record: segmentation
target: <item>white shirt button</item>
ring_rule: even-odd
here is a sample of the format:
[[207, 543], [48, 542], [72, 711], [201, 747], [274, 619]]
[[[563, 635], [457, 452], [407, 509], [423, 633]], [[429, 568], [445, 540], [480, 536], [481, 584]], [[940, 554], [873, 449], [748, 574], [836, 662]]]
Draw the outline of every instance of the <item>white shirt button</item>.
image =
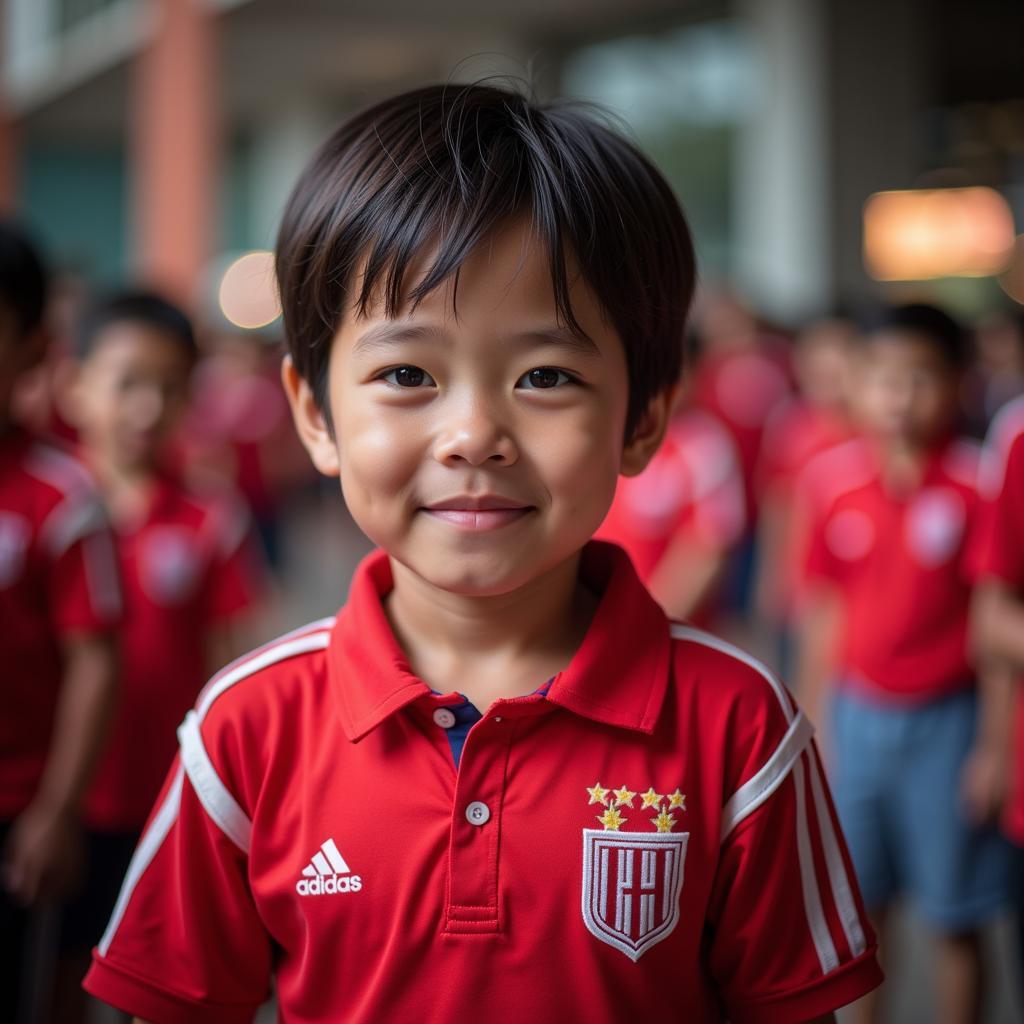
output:
[[478, 801], [474, 801], [467, 806], [466, 811], [466, 817], [469, 823], [475, 826], [481, 826], [489, 820], [490, 816], [490, 811], [488, 807], [485, 803]]
[[438, 708], [433, 713], [433, 721], [439, 726], [445, 729], [451, 729], [456, 723], [456, 717], [454, 713], [447, 708]]

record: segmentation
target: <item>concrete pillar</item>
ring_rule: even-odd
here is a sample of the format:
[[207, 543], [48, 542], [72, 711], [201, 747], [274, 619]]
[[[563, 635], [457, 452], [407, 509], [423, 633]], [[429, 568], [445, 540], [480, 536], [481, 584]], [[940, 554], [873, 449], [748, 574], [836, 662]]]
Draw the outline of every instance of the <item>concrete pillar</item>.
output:
[[200, 0], [156, 0], [158, 22], [151, 42], [138, 56], [132, 101], [130, 149], [136, 270], [139, 278], [190, 305], [197, 298], [202, 273], [213, 254], [217, 239], [220, 150], [218, 137], [220, 88], [217, 63], [217, 26], [208, 5]]
[[741, 0], [737, 12], [749, 37], [755, 72], [756, 93], [740, 127], [735, 168], [735, 244], [737, 280], [742, 292], [760, 311], [787, 322], [817, 310], [829, 301], [831, 289], [829, 257], [830, 250], [829, 181], [824, 14], [821, 0]]
[[253, 201], [252, 239], [257, 247], [273, 248], [283, 208], [300, 173], [315, 150], [323, 142], [340, 119], [338, 113], [302, 97], [297, 97], [289, 102], [281, 102], [273, 109], [264, 112], [253, 140], [250, 170]]
[[839, 296], [854, 301], [878, 289], [864, 271], [862, 218], [864, 201], [878, 190], [913, 187], [925, 168], [921, 161], [922, 118], [928, 98], [927, 5], [918, 0], [834, 0], [825, 6], [828, 10], [827, 55], [830, 85], [829, 148], [832, 156], [830, 169], [831, 215], [835, 227], [829, 262], [835, 291]]

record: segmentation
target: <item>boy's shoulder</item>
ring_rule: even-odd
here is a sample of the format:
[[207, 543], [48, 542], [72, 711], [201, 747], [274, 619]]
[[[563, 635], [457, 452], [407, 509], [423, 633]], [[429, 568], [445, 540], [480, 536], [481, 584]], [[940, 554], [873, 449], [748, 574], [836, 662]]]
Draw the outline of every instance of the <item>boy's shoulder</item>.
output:
[[992, 499], [997, 497], [1002, 488], [1011, 451], [1023, 443], [1024, 433], [1024, 394], [1004, 405], [994, 416], [987, 432], [984, 444], [980, 474], [981, 488], [986, 497]]
[[88, 469], [71, 448], [65, 446], [59, 441], [22, 432], [12, 442], [11, 460], [5, 479], [3, 506], [14, 505], [22, 516], [27, 517], [41, 547], [53, 556], [59, 555], [81, 536], [107, 525], [107, 519], [97, 487]]
[[80, 497], [95, 497], [97, 493], [96, 484], [89, 470], [73, 449], [57, 439], [22, 433], [16, 442], [16, 469], [52, 504]]
[[252, 716], [262, 716], [286, 713], [289, 701], [312, 689], [318, 689], [326, 678], [326, 651], [330, 643], [335, 617], [319, 619], [290, 631], [254, 649], [231, 662], [211, 677], [198, 696], [193, 712], [199, 725], [211, 719], [218, 724]]
[[869, 485], [878, 477], [878, 466], [869, 443], [863, 437], [855, 437], [824, 449], [809, 459], [797, 478], [798, 491], [803, 502], [810, 509], [824, 510], [833, 505], [840, 499]]
[[159, 497], [152, 510], [152, 519], [159, 522], [168, 520], [192, 530], [207, 541], [211, 549], [226, 554], [236, 549], [251, 528], [252, 520], [247, 504], [241, 494], [228, 484], [219, 482], [199, 483], [182, 481], [177, 475], [167, 473], [159, 477]]
[[700, 760], [720, 764], [725, 802], [722, 822], [724, 835], [760, 805], [784, 779], [796, 758], [808, 746], [814, 729], [780, 679], [766, 665], [742, 649], [714, 635], [688, 625], [673, 623], [671, 629], [673, 650], [672, 697], [663, 713], [667, 719], [673, 706], [676, 715], [688, 719], [688, 728], [677, 731], [683, 743], [700, 747]]
[[974, 439], [967, 437], [957, 437], [948, 443], [941, 455], [941, 468], [948, 481], [960, 489], [974, 494], [979, 488], [980, 474], [982, 463], [982, 445]]

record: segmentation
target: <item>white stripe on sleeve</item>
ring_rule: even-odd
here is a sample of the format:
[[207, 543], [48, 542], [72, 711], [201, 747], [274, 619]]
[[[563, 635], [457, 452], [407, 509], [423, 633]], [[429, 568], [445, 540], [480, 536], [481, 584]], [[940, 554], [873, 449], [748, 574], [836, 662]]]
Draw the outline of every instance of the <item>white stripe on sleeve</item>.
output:
[[802, 712], [798, 712], [776, 750], [759, 771], [738, 789], [723, 808], [721, 828], [722, 842], [736, 826], [760, 806], [773, 794], [793, 768], [797, 760], [810, 743], [814, 730], [810, 722]]
[[723, 809], [722, 838], [766, 800], [791, 775], [795, 787], [797, 846], [804, 906], [809, 929], [822, 970], [826, 974], [839, 966], [838, 956], [824, 910], [815, 865], [805, 786], [805, 764], [810, 772], [810, 782], [818, 828], [817, 838], [822, 846], [831, 891], [851, 953], [856, 957], [866, 949], [865, 935], [828, 807], [823, 781], [810, 745], [813, 729], [800, 710], [795, 711], [781, 681], [756, 659], [730, 644], [693, 627], [672, 624], [672, 637], [694, 642], [732, 656], [760, 673], [772, 687], [789, 726], [786, 735], [762, 769], [736, 792]]
[[179, 767], [165, 798], [149, 827], [143, 835], [131, 860], [108, 925], [98, 945], [99, 956], [105, 956], [120, 924], [135, 888], [169, 833], [178, 816], [184, 776], [184, 770]]
[[817, 820], [821, 835], [829, 878], [838, 913], [852, 954], [857, 957], [866, 950], [866, 939], [832, 820], [825, 794], [817, 759], [809, 755], [811, 785]]
[[220, 829], [242, 852], [247, 854], [250, 850], [252, 823], [245, 813], [220, 779], [206, 751], [199, 729], [199, 719], [195, 711], [189, 711], [178, 731], [182, 765], [196, 794], [210, 818]]
[[809, 928], [823, 973], [827, 974], [839, 966], [839, 960], [822, 905], [821, 895], [816, 875], [812, 846], [809, 831], [804, 780], [804, 763], [807, 755], [802, 755], [794, 767], [792, 775], [796, 791], [796, 814], [797, 844], [804, 906]]

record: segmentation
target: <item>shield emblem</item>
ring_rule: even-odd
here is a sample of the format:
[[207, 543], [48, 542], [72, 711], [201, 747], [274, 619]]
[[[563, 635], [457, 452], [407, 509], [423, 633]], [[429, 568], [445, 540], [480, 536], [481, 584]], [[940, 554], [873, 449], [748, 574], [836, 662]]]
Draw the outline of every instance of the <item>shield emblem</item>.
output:
[[668, 936], [678, 923], [684, 863], [689, 833], [627, 833], [614, 830], [584, 829], [582, 913], [587, 928], [595, 937], [619, 950], [635, 961], [648, 949]]

